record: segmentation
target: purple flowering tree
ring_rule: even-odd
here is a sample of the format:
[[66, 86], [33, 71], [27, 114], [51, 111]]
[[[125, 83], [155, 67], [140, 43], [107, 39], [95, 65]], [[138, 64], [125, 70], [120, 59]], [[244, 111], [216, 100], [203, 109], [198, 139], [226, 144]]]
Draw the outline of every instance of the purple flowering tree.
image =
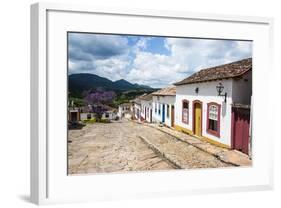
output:
[[84, 92], [83, 94], [85, 102], [90, 106], [90, 111], [96, 114], [97, 119], [101, 119], [103, 113], [107, 111], [106, 105], [112, 103], [116, 96], [115, 92], [111, 91], [106, 91], [101, 88], [99, 88], [95, 90], [89, 90]]

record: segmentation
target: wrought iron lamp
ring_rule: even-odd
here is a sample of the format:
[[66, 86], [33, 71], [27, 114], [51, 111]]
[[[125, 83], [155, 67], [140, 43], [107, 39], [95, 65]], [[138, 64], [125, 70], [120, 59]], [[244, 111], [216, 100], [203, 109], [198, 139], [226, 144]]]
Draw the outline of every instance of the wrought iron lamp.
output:
[[218, 94], [218, 96], [224, 96], [225, 100], [223, 101], [226, 102], [227, 95], [226, 91], [223, 95], [222, 93], [224, 89], [224, 87], [221, 82], [216, 86], [216, 87]]

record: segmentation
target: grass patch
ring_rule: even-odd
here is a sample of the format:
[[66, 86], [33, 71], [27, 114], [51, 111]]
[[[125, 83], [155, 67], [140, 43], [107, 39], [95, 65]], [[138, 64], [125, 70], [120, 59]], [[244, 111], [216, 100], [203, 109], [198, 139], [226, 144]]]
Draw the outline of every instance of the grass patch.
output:
[[87, 119], [82, 121], [83, 123], [88, 124], [96, 123], [97, 121], [97, 119], [95, 118], [90, 118], [92, 119]]
[[110, 123], [110, 120], [108, 119], [102, 119], [90, 118], [92, 119], [88, 119], [81, 121], [85, 124], [89, 124], [100, 123]]

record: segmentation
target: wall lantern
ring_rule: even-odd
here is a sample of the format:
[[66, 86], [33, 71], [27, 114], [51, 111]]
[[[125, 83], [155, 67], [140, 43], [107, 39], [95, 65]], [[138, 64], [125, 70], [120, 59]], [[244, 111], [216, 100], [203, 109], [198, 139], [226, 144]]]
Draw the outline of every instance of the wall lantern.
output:
[[197, 86], [195, 89], [195, 93], [198, 94], [199, 92], [199, 88]]
[[223, 95], [222, 93], [224, 89], [224, 87], [220, 81], [219, 85], [216, 86], [217, 92], [218, 92], [218, 96], [224, 96], [225, 98], [225, 103], [226, 101], [227, 95], [226, 91]]

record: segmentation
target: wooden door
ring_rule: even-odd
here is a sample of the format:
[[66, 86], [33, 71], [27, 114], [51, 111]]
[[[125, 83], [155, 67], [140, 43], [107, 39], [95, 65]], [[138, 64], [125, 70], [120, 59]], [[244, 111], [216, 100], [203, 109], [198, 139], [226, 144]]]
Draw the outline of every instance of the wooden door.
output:
[[77, 122], [78, 120], [78, 113], [76, 112], [71, 112], [71, 121], [73, 122]]
[[200, 136], [202, 135], [202, 107], [200, 103], [195, 103], [194, 108], [194, 131], [195, 135]]
[[174, 127], [174, 105], [172, 105], [171, 108], [171, 126]]
[[232, 148], [242, 152], [246, 154], [248, 154], [249, 141], [249, 137], [250, 117], [250, 109], [234, 108], [232, 110]]

